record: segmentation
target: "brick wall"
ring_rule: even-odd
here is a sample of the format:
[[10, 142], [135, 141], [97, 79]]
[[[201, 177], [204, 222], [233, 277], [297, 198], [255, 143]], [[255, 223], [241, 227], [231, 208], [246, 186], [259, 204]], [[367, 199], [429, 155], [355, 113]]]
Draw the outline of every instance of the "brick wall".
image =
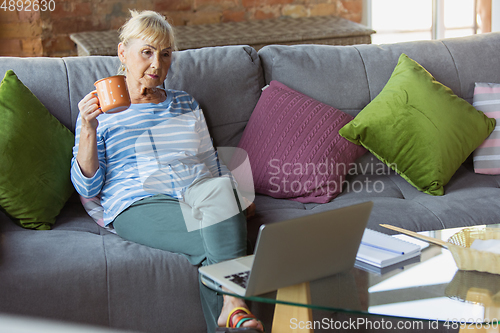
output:
[[40, 16], [40, 12], [14, 11], [6, 11], [0, 10], [0, 55], [31, 56], [39, 56], [43, 54], [42, 39], [42, 24]]
[[129, 16], [128, 8], [142, 10], [146, 9], [158, 11], [167, 16], [174, 25], [193, 25], [236, 21], [259, 20], [282, 17], [296, 17], [330, 15], [336, 15], [357, 22], [361, 22], [362, 0], [146, 0], [126, 0], [122, 1], [114, 0], [53, 0], [53, 11], [28, 11], [6, 10], [0, 9], [0, 55], [17, 56], [61, 56], [76, 55], [76, 49], [74, 43], [68, 38], [69, 34], [74, 32], [118, 29]]

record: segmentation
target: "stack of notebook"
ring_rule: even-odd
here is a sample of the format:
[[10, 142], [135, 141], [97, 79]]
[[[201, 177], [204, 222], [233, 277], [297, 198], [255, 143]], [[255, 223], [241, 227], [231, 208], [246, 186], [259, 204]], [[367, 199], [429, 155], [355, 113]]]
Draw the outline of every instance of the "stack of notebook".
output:
[[363, 236], [356, 258], [358, 267], [370, 268], [369, 266], [380, 269], [395, 265], [400, 263], [409, 261], [414, 258], [416, 258], [417, 262], [421, 252], [421, 247], [417, 245], [386, 234], [369, 229], [366, 229]]

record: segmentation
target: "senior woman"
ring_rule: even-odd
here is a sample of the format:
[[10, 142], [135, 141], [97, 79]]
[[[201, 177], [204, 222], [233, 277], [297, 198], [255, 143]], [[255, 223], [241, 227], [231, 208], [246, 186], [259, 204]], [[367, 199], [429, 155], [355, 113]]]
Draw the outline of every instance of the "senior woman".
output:
[[[100, 110], [98, 98], [91, 92], [80, 101], [71, 176], [76, 189], [84, 197], [101, 196], [105, 224], [113, 226], [118, 235], [126, 239], [149, 246], [182, 254], [194, 265], [204, 265], [246, 255], [246, 217], [240, 208], [235, 214], [226, 214], [230, 196], [236, 202], [227, 169], [220, 165], [211, 142], [204, 116], [196, 101], [186, 92], [158, 88], [165, 80], [171, 64], [175, 43], [172, 27], [162, 15], [151, 11], [131, 12], [132, 16], [121, 29], [118, 56], [121, 61], [132, 103], [128, 109], [119, 113], [105, 114]], [[242, 299], [226, 296], [222, 297], [200, 286], [200, 295], [208, 331], [213, 332], [217, 326], [252, 327], [263, 331], [263, 325], [249, 311]], [[171, 180], [171, 186], [148, 186], [139, 165], [152, 160], [145, 159], [137, 143], [148, 133], [157, 158], [167, 167], [162, 174]], [[198, 225], [188, 231], [187, 220], [194, 220]], [[153, 132], [161, 134], [155, 143]]]

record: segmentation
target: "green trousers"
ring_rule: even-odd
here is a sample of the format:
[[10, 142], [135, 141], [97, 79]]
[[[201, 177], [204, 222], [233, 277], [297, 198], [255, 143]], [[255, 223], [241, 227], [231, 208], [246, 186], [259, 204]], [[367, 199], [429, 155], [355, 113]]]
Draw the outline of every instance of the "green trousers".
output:
[[[186, 208], [185, 203], [166, 195], [159, 194], [154, 196], [140, 200], [118, 215], [113, 223], [115, 229], [118, 235], [125, 239], [148, 246], [184, 255], [192, 265], [207, 265], [246, 255], [247, 251], [246, 247], [247, 243], [246, 218], [243, 211], [218, 223], [211, 222], [206, 228], [201, 221], [200, 228], [188, 232], [185, 220]], [[190, 197], [197, 197], [196, 200], [192, 200], [197, 207], [193, 211], [196, 216], [202, 220], [205, 213], [208, 217], [213, 210], [224, 210], [228, 204], [227, 195], [222, 195], [221, 191], [228, 191], [227, 186], [219, 186], [218, 180], [205, 185], [210, 191], [198, 190], [194, 187], [191, 191]], [[214, 333], [223, 303], [222, 296], [204, 286], [200, 283], [200, 296], [208, 332]], [[237, 205], [234, 193], [230, 194]], [[222, 198], [218, 204], [218, 198]]]

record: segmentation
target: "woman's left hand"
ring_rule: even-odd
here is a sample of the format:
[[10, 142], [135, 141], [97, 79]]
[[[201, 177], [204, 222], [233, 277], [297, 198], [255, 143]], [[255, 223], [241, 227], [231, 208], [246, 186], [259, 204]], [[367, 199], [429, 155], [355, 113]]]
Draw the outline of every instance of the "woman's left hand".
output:
[[256, 206], [254, 202], [252, 202], [246, 198], [244, 196], [243, 198], [245, 202], [247, 207], [246, 210], [246, 218], [248, 219], [252, 218], [255, 214]]
[[249, 219], [255, 216], [256, 204], [252, 202], [248, 208], [247, 207], [246, 214], [246, 218]]

